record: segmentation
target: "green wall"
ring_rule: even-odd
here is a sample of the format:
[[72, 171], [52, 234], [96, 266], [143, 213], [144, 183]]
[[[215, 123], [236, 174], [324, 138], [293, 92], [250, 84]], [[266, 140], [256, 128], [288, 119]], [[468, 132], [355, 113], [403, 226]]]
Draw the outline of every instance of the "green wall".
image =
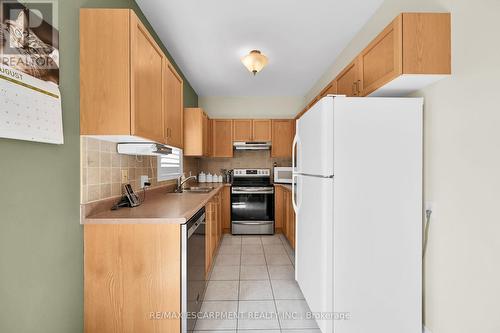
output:
[[[61, 146], [4, 139], [0, 140], [0, 332], [13, 333], [37, 332], [70, 333], [83, 331], [83, 230], [79, 223], [79, 27], [79, 7], [112, 7], [133, 8], [144, 21], [144, 17], [133, 0], [64, 0], [59, 2], [59, 19], [61, 66], [61, 86], [65, 144]], [[198, 100], [197, 94], [185, 79], [184, 97], [186, 106], [197, 106]]]

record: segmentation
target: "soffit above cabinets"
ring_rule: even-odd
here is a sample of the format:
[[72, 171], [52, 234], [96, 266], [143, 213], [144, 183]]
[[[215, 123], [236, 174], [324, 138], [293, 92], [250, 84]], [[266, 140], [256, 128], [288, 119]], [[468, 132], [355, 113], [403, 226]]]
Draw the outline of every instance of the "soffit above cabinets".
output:
[[[383, 0], [332, 0], [300, 1], [278, 0], [271, 1], [255, 0], [250, 3], [243, 1], [226, 0], [210, 1], [186, 0], [137, 0], [138, 4], [169, 51], [199, 96], [304, 96], [317, 80], [379, 7]], [[269, 65], [254, 77], [242, 64], [240, 58], [253, 49], [259, 49], [269, 57]]]

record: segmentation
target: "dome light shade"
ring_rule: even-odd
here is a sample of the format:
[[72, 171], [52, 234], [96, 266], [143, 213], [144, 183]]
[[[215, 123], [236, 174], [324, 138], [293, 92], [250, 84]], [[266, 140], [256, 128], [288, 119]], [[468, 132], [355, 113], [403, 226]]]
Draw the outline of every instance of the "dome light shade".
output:
[[244, 56], [241, 60], [244, 66], [251, 72], [255, 75], [259, 72], [266, 66], [268, 62], [268, 58], [264, 55], [258, 50], [252, 50], [248, 55]]

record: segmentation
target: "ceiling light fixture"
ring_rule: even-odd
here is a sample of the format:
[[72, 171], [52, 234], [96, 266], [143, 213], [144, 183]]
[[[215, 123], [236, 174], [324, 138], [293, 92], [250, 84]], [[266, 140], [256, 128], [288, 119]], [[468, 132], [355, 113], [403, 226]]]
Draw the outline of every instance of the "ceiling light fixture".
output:
[[264, 55], [258, 50], [252, 50], [250, 53], [242, 58], [241, 59], [242, 62], [247, 69], [254, 74], [254, 76], [259, 72], [266, 66], [268, 62], [268, 58]]

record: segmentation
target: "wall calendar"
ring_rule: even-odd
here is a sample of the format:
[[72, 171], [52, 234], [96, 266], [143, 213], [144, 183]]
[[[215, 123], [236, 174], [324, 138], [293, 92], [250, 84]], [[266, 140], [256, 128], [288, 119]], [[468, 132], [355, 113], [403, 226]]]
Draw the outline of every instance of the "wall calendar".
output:
[[63, 130], [61, 97], [59, 89], [59, 33], [52, 22], [57, 18], [56, 5], [52, 0], [29, 3], [29, 7], [14, 0], [0, 0], [0, 138], [25, 140], [56, 144], [63, 144]]

